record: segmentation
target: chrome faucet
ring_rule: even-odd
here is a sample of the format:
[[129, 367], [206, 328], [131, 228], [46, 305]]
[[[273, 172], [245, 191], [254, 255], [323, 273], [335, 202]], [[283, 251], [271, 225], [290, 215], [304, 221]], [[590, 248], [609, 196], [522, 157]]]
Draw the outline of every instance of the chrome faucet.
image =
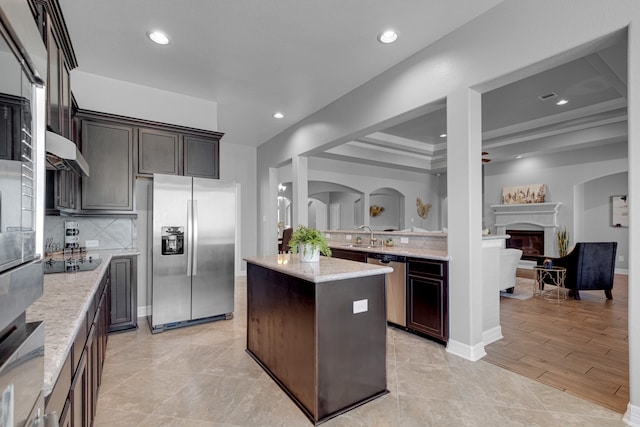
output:
[[357, 228], [362, 229], [368, 229], [370, 233], [370, 245], [375, 245], [375, 242], [378, 240], [374, 237], [373, 232], [373, 231], [369, 226], [365, 225], [362, 225]]

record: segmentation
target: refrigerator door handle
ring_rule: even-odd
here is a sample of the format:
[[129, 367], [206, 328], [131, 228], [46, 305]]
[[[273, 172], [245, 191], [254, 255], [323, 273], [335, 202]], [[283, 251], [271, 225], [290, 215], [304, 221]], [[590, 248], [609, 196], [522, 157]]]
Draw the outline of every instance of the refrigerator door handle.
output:
[[198, 201], [193, 199], [193, 205], [192, 209], [193, 215], [193, 249], [192, 254], [193, 252], [192, 262], [193, 266], [192, 271], [192, 275], [195, 276], [197, 275], [198, 246]]
[[187, 249], [186, 247], [187, 253], [187, 269], [186, 273], [187, 277], [191, 277], [192, 267], [192, 255], [193, 257], [192, 250], [193, 246], [192, 244], [193, 228], [192, 205], [192, 201], [188, 199], [187, 204]]

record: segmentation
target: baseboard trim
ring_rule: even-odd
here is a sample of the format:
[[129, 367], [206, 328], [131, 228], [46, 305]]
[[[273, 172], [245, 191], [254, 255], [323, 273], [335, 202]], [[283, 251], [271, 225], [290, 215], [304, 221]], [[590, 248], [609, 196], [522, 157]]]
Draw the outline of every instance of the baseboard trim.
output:
[[629, 272], [629, 270], [627, 269], [620, 269], [616, 268], [615, 270], [615, 274], [626, 275], [628, 276]]
[[484, 349], [484, 342], [477, 344], [474, 346], [470, 346], [466, 344], [449, 339], [447, 344], [446, 351], [450, 353], [471, 361], [476, 361], [487, 355]]
[[501, 332], [501, 326], [497, 326], [495, 327], [490, 329], [483, 332], [483, 341], [485, 346], [490, 344], [503, 338], [503, 336]]
[[632, 405], [630, 401], [627, 406], [627, 410], [624, 415], [622, 420], [627, 426], [636, 427], [640, 427], [640, 406]]

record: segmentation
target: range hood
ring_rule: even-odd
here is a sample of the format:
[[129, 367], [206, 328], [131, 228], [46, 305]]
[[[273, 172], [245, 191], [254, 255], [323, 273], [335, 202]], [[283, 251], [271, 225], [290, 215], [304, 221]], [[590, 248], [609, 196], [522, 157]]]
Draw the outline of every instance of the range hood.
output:
[[70, 140], [50, 131], [46, 131], [45, 141], [47, 162], [54, 168], [58, 170], [65, 170], [73, 172], [80, 176], [89, 176], [89, 168], [88, 164], [74, 143]]

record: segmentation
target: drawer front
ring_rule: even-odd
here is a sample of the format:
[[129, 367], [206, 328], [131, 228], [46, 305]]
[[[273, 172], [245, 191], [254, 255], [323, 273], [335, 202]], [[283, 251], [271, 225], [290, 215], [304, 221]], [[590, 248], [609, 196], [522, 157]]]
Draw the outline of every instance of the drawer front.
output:
[[414, 259], [409, 259], [409, 274], [416, 275], [424, 275], [440, 277], [444, 277], [445, 273], [445, 264], [444, 262]]

